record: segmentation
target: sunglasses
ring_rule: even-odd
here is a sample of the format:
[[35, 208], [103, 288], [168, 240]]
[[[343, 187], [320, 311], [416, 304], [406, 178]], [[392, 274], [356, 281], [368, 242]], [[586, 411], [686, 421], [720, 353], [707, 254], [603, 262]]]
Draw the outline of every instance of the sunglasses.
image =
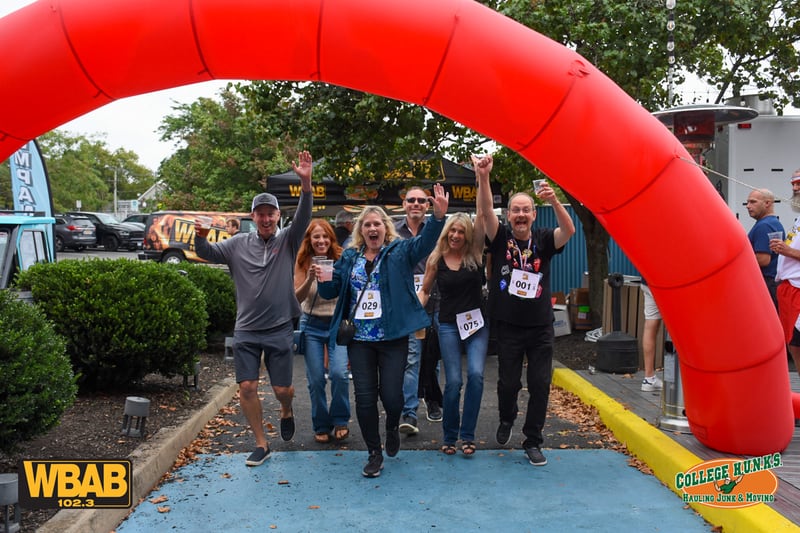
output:
[[416, 203], [422, 204], [428, 202], [428, 198], [427, 197], [423, 198], [411, 197], [407, 197], [405, 200], [406, 202], [411, 204]]

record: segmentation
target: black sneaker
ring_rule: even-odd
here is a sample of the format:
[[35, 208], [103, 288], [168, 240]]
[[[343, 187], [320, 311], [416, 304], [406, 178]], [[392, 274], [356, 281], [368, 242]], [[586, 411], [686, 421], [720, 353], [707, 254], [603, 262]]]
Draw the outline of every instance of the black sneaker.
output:
[[295, 425], [294, 416], [289, 417], [280, 419], [280, 433], [282, 440], [287, 441], [291, 440], [295, 432]]
[[381, 471], [383, 468], [383, 457], [381, 452], [371, 452], [367, 463], [362, 471], [362, 475], [369, 478], [374, 478], [380, 476]]
[[513, 423], [501, 421], [497, 430], [496, 435], [496, 439], [497, 443], [504, 446], [509, 443], [512, 433]]
[[399, 427], [399, 432], [410, 435], [417, 434], [419, 431], [416, 418], [408, 415], [403, 416], [402, 422]]
[[246, 460], [246, 466], [258, 466], [264, 463], [266, 459], [268, 459], [271, 453], [269, 446], [268, 445], [266, 449], [261, 447], [256, 448]]
[[392, 430], [387, 428], [386, 433], [385, 449], [387, 456], [392, 457], [396, 456], [399, 450], [400, 446], [400, 439], [399, 430], [397, 427]]
[[437, 402], [430, 402], [426, 401], [427, 413], [427, 417], [428, 421], [433, 422], [441, 422], [443, 418], [442, 410], [440, 406]]
[[525, 448], [525, 452], [528, 458], [530, 463], [535, 466], [543, 466], [547, 464], [547, 460], [541, 451], [539, 447], [528, 447], [530, 448]]

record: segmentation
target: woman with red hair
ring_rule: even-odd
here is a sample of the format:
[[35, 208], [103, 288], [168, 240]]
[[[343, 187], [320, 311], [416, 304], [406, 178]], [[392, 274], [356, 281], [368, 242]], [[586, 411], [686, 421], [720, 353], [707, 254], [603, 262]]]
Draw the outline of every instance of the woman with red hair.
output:
[[[336, 261], [343, 250], [338, 244], [333, 227], [324, 219], [312, 219], [307, 229], [297, 257], [294, 276], [295, 293], [303, 311], [298, 328], [304, 332], [305, 338], [304, 355], [307, 379], [311, 402], [311, 413], [315, 442], [322, 444], [330, 443], [332, 438], [338, 441], [346, 439], [349, 435], [348, 423], [350, 418], [348, 355], [346, 346], [337, 346], [335, 335], [330, 335], [330, 324], [336, 305], [336, 299], [328, 300], [317, 295], [317, 280], [313, 263], [314, 258], [323, 257]], [[328, 372], [331, 383], [331, 398], [328, 404], [326, 393], [325, 348], [328, 352]]]

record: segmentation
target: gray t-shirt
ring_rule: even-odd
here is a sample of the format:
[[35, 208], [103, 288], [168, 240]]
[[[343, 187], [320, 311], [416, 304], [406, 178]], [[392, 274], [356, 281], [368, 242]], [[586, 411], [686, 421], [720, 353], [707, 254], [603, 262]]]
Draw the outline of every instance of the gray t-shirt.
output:
[[311, 193], [302, 193], [291, 225], [265, 241], [255, 232], [237, 234], [233, 237], [213, 244], [201, 237], [195, 237], [196, 255], [213, 263], [227, 264], [236, 286], [237, 304], [236, 330], [254, 331], [274, 328], [298, 317], [302, 311], [295, 295], [293, 277], [296, 257], [310, 220], [313, 200]]

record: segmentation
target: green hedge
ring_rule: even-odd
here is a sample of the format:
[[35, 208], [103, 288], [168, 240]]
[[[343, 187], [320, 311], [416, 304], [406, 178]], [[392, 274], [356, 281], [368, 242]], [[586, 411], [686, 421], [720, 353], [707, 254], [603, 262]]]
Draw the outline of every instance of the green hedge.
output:
[[16, 444], [44, 433], [57, 424], [61, 415], [74, 402], [77, 390], [75, 379], [66, 351], [64, 339], [57, 334], [53, 326], [37, 306], [16, 300], [12, 291], [0, 291], [0, 451], [11, 452]]
[[236, 317], [236, 302], [235, 285], [230, 275], [227, 271], [201, 264], [182, 263], [178, 265], [167, 265], [187, 273], [189, 280], [193, 283], [204, 293], [209, 320], [209, 325], [206, 338], [210, 339], [215, 335], [231, 333], [234, 329]]
[[191, 373], [198, 354], [205, 347], [208, 319], [205, 296], [188, 277], [157, 263], [120, 259], [114, 260], [62, 261], [57, 263], [36, 265], [18, 277], [15, 286], [32, 291], [35, 302], [55, 325], [56, 331], [67, 340], [67, 351], [82, 388], [86, 390], [107, 389], [138, 380], [153, 372], [169, 376]]

